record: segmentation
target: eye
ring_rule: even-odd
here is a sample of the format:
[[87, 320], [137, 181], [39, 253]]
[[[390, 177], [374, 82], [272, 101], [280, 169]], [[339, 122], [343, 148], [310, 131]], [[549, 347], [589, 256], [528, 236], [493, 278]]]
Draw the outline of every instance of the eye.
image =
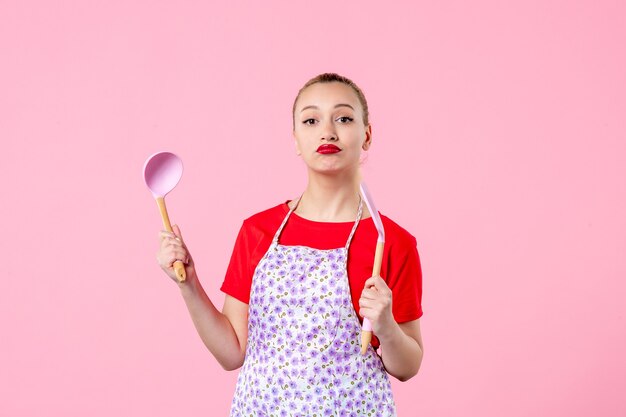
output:
[[341, 123], [349, 123], [353, 121], [354, 119], [351, 117], [347, 116], [343, 116], [336, 119]]
[[312, 118], [311, 118], [304, 120], [302, 123], [306, 125], [312, 125], [316, 123], [316, 120]]

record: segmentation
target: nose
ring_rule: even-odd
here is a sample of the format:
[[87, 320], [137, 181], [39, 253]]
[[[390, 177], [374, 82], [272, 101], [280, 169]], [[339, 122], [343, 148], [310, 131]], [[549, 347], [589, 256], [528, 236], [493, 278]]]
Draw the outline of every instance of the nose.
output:
[[324, 128], [322, 132], [321, 140], [331, 141], [335, 141], [337, 140], [337, 136], [334, 124], [332, 122], [328, 123], [325, 123]]

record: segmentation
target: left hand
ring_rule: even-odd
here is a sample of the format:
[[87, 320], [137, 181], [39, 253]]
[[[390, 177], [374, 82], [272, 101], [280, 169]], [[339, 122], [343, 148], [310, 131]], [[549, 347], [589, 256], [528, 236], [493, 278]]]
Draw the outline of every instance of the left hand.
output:
[[389, 288], [384, 280], [379, 276], [375, 276], [367, 279], [359, 301], [359, 315], [369, 319], [372, 324], [373, 333], [379, 335], [386, 330], [390, 330], [396, 323], [392, 313], [392, 292]]

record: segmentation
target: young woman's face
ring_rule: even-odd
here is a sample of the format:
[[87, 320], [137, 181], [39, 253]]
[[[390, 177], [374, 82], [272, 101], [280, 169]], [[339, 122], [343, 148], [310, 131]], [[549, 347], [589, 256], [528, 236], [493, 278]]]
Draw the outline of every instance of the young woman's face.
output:
[[357, 95], [351, 87], [339, 82], [313, 84], [302, 91], [296, 105], [294, 117], [295, 121], [294, 134], [297, 154], [301, 156], [309, 168], [317, 172], [331, 173], [345, 170], [358, 168], [361, 151], [369, 148], [371, 141], [371, 127], [363, 124], [363, 110]]

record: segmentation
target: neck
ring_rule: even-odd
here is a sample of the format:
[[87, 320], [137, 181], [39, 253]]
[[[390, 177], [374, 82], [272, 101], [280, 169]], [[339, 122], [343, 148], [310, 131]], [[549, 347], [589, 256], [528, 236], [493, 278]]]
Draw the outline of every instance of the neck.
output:
[[321, 175], [317, 173], [310, 172], [307, 186], [295, 211], [300, 216], [310, 220], [324, 222], [339, 222], [354, 221], [358, 208], [360, 198], [359, 194], [360, 176], [358, 170], [351, 175], [343, 175], [339, 177], [335, 175]]

